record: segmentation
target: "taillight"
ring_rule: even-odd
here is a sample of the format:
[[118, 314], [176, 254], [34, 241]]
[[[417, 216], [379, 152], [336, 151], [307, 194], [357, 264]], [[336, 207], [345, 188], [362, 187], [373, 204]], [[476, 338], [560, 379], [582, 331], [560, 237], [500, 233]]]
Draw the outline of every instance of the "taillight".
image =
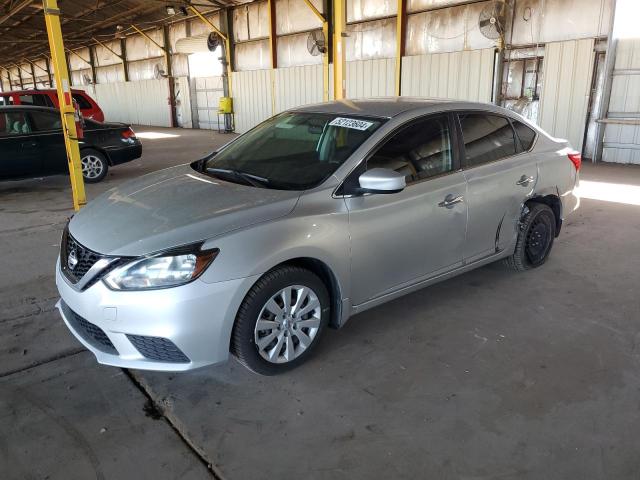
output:
[[131, 128], [127, 128], [127, 129], [122, 131], [121, 134], [124, 139], [128, 139], [131, 138], [135, 139], [136, 137], [135, 133]]
[[569, 159], [573, 164], [577, 172], [578, 171], [579, 171], [581, 167], [582, 160], [581, 155], [581, 153], [577, 152], [572, 152], [567, 155]]

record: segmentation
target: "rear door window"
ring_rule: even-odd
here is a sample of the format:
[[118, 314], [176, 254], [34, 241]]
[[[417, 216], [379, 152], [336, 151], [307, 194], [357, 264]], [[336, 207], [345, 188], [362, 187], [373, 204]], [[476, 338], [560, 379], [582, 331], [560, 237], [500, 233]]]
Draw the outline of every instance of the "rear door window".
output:
[[531, 149], [534, 143], [536, 136], [536, 132], [532, 129], [523, 123], [518, 121], [513, 121], [513, 125], [520, 142], [519, 151], [527, 151]]
[[53, 104], [47, 94], [27, 94], [25, 95], [20, 95], [20, 103], [23, 105], [40, 106], [49, 107], [53, 107]]
[[53, 131], [62, 129], [62, 122], [60, 114], [55, 112], [41, 111], [31, 112], [31, 117], [33, 130], [37, 132]]
[[0, 96], [0, 105], [13, 105], [13, 100], [12, 96], [8, 95], [4, 95], [6, 96]]
[[517, 154], [516, 142], [514, 131], [508, 119], [502, 116], [477, 112], [459, 114], [460, 123], [465, 150], [465, 167], [470, 168]]

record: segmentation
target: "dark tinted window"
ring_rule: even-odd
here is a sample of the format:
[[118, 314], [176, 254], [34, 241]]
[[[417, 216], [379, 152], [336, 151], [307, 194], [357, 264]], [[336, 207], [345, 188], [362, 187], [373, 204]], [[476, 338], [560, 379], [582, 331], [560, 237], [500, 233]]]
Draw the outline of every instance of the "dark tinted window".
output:
[[77, 102], [79, 107], [81, 110], [92, 109], [92, 106], [86, 98], [81, 94], [76, 93], [72, 93], [72, 95], [73, 99]]
[[28, 134], [31, 130], [25, 114], [21, 112], [9, 112], [5, 113], [0, 113], [0, 136], [8, 136]]
[[465, 166], [470, 167], [480, 165], [513, 155], [517, 152], [514, 132], [508, 120], [502, 116], [479, 113], [459, 114], [465, 148]]
[[53, 104], [47, 94], [29, 94], [27, 95], [20, 95], [20, 103], [23, 105], [31, 105], [38, 106], [53, 107]]
[[60, 114], [53, 112], [31, 112], [31, 117], [33, 129], [34, 131], [38, 131], [61, 130], [62, 124]]
[[528, 151], [533, 145], [536, 135], [535, 131], [521, 122], [517, 121], [513, 121], [513, 125], [516, 131], [516, 133], [520, 141], [521, 151]]
[[376, 151], [374, 155], [367, 161], [367, 169], [378, 168], [392, 169], [405, 175], [407, 184], [448, 172], [453, 169], [453, 159], [448, 118], [443, 115], [422, 120], [412, 124], [395, 135]]

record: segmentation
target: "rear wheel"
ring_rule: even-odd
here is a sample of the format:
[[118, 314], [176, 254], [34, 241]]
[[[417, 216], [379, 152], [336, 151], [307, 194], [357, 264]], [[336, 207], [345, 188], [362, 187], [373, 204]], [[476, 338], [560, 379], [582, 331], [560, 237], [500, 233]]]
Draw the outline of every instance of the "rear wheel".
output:
[[102, 180], [106, 176], [108, 169], [108, 163], [105, 156], [101, 153], [92, 149], [85, 149], [80, 152], [83, 178], [86, 183], [96, 183]]
[[306, 360], [316, 344], [328, 321], [330, 308], [328, 292], [323, 282], [311, 271], [298, 267], [286, 266], [276, 269], [266, 274], [254, 285], [245, 298], [239, 310], [234, 327], [231, 343], [231, 350], [241, 363], [256, 373], [264, 375], [273, 375], [292, 369]]
[[545, 204], [539, 203], [532, 203], [527, 205], [528, 211], [522, 219], [519, 233], [514, 254], [506, 259], [505, 262], [509, 267], [517, 271], [523, 271], [538, 267], [545, 263], [552, 248], [556, 230], [556, 222], [555, 215], [550, 207]]

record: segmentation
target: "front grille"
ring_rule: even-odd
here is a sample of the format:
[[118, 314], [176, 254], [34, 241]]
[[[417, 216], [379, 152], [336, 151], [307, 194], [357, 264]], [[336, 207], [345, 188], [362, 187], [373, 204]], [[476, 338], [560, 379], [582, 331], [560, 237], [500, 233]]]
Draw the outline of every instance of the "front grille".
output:
[[186, 363], [190, 362], [189, 358], [172, 342], [166, 338], [132, 335], [127, 335], [127, 337], [140, 353], [145, 357], [152, 360], [175, 363]]
[[95, 348], [105, 353], [118, 355], [118, 353], [111, 341], [102, 329], [86, 320], [75, 312], [62, 300], [61, 307], [63, 312], [67, 320], [76, 332], [88, 343]]
[[[82, 278], [97, 261], [104, 257], [104, 256], [83, 246], [74, 239], [70, 234], [67, 227], [63, 234], [61, 249], [61, 267], [65, 276], [74, 284], [81, 280]], [[69, 262], [69, 255], [73, 255], [78, 263]]]

